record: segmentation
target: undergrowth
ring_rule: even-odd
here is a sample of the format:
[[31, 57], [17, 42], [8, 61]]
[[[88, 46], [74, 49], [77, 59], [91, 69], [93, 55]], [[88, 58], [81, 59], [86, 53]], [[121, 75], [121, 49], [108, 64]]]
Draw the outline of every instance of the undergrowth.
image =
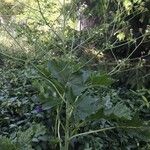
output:
[[[150, 119], [149, 54], [149, 27], [145, 28], [144, 19], [149, 11], [148, 2], [134, 1], [127, 0], [123, 1], [108, 1], [104, 0], [101, 2], [94, 0], [92, 5], [86, 2], [79, 2], [75, 0], [68, 2], [62, 2], [38, 1], [36, 3], [32, 1], [28, 2], [10, 1], [3, 2], [1, 12], [5, 17], [9, 9], [10, 17], [2, 19], [1, 29], [2, 33], [0, 43], [0, 145], [0, 149], [5, 150], [58, 150], [56, 149], [65, 150], [71, 149], [78, 150], [90, 150], [94, 149], [127, 150], [150, 150], [150, 133], [149, 131]], [[75, 29], [79, 17], [75, 12], [78, 11], [83, 18], [85, 17], [89, 22], [96, 17], [101, 22], [94, 22], [93, 26], [86, 23], [82, 30]], [[136, 36], [133, 26], [135, 18], [144, 25], [140, 30], [139, 26], [136, 32], [141, 34]], [[21, 18], [26, 19], [30, 16], [33, 18], [27, 22], [20, 22]], [[49, 13], [54, 15], [54, 11], [56, 16], [49, 17]], [[28, 3], [34, 7], [29, 7]], [[16, 20], [12, 17], [16, 15]]]

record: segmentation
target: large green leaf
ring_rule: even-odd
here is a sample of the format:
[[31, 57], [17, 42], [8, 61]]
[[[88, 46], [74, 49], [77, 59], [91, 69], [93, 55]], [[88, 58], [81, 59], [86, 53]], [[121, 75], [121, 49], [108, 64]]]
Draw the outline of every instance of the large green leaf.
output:
[[105, 109], [104, 111], [105, 115], [113, 115], [119, 118], [122, 118], [130, 120], [132, 119], [131, 114], [132, 113], [130, 109], [124, 104], [122, 102], [118, 102], [116, 105], [109, 109]]
[[68, 87], [71, 87], [72, 89], [72, 91], [75, 96], [79, 96], [86, 88], [86, 86], [82, 77], [82, 74], [80, 73], [76, 74], [73, 74], [69, 82], [67, 83]]
[[64, 84], [66, 84], [70, 78], [71, 75], [75, 72], [76, 72], [76, 70], [79, 66], [80, 65], [74, 62], [72, 62], [61, 60], [54, 60], [56, 59], [49, 61], [48, 64], [48, 69], [51, 74], [52, 77], [57, 79], [60, 82]]
[[70, 75], [71, 71], [69, 67], [69, 63], [63, 62], [64, 61], [60, 62], [62, 61], [51, 60], [53, 61], [49, 61], [48, 64], [48, 69], [50, 72], [52, 76], [53, 77], [60, 81], [60, 82], [65, 83], [66, 83]]
[[74, 114], [76, 120], [84, 120], [89, 116], [95, 113], [96, 113], [96, 112], [99, 108], [99, 99], [98, 97], [94, 97], [89, 95], [86, 95], [82, 97], [76, 105], [76, 108]]

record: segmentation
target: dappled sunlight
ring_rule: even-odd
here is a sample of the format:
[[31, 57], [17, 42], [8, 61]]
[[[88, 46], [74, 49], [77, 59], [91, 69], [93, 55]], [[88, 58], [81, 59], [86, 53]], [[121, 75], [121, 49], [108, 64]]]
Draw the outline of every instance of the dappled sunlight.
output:
[[0, 39], [1, 51], [5, 52], [11, 55], [12, 54], [17, 54], [15, 53], [19, 54], [24, 55], [22, 54], [27, 54], [32, 57], [35, 55], [35, 51], [33, 46], [29, 44], [28, 45], [27, 39], [26, 37], [22, 38], [24, 37], [20, 38], [17, 38], [17, 44], [16, 41], [11, 36], [10, 38], [10, 34], [9, 36], [6, 31], [1, 31]]
[[150, 1], [134, 0], [33, 0], [0, 0], [0, 150], [104, 150], [124, 150], [129, 149], [138, 150], [150, 150], [150, 46], [150, 6]]

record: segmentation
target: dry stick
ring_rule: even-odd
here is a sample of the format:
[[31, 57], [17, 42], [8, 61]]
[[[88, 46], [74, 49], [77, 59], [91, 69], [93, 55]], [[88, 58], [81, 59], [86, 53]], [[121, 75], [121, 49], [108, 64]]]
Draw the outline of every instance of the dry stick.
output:
[[143, 42], [146, 36], [147, 35], [144, 35], [142, 40], [141, 41], [136, 47], [128, 56], [126, 59], [127, 61], [132, 55], [138, 48]]
[[[133, 51], [129, 55], [124, 61], [119, 64], [111, 72], [108, 73], [110, 75], [117, 73], [120, 70], [121, 67], [132, 55], [138, 48], [141, 45], [144, 40], [144, 39], [146, 35], [140, 36], [144, 38], [141, 41]], [[118, 67], [119, 67], [119, 68]], [[118, 68], [118, 69], [117, 69]]]
[[[100, 50], [99, 52], [86, 62], [80, 67], [74, 72], [77, 72], [78, 71], [85, 66], [96, 57], [102, 52]], [[132, 42], [133, 41], [130, 41], [126, 42], [117, 46], [111, 47], [113, 48], [117, 48], [121, 46], [125, 45]], [[109, 73], [107, 74], [111, 75], [111, 73], [117, 69], [121, 64], [122, 66], [122, 63], [120, 63]], [[103, 51], [108, 50], [111, 48], [106, 48], [104, 49], [103, 50]], [[143, 37], [143, 35], [137, 38], [138, 39], [142, 37]], [[114, 44], [113, 42], [112, 46]]]

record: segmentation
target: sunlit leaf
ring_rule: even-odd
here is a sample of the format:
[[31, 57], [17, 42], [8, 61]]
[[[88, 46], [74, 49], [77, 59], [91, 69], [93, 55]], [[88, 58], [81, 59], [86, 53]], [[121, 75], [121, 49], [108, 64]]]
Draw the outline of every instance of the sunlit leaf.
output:
[[133, 5], [131, 1], [132, 0], [124, 0], [123, 4], [127, 12], [128, 12], [129, 14], [132, 9]]
[[119, 32], [117, 35], [118, 40], [121, 41], [125, 40], [125, 33], [123, 32]]

